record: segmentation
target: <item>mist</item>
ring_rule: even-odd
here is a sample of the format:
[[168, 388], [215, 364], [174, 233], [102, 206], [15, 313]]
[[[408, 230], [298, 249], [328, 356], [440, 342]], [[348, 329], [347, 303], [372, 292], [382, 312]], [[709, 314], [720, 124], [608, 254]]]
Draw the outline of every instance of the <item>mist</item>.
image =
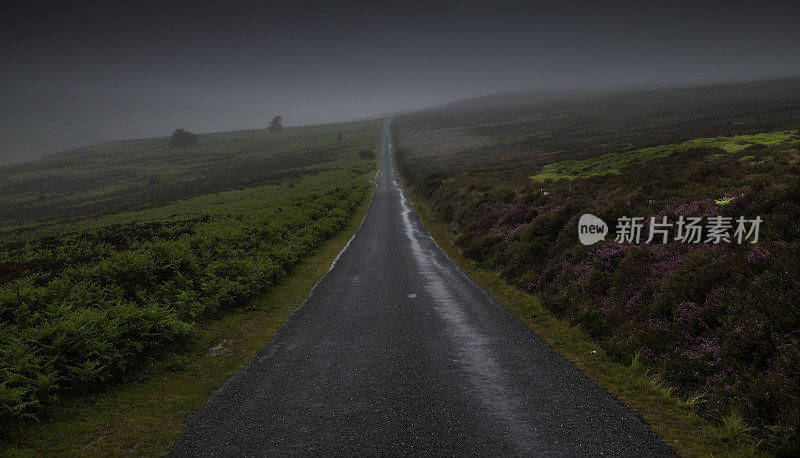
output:
[[288, 126], [344, 121], [427, 107], [477, 95], [518, 90], [563, 91], [593, 89], [607, 90], [709, 84], [800, 75], [798, 6], [739, 2], [673, 2], [651, 6], [639, 3], [563, 2], [530, 2], [383, 4], [378, 2], [296, 3], [275, 4], [216, 2], [126, 3], [14, 4], [4, 17], [0, 36], [0, 163], [27, 160], [49, 153], [100, 141], [169, 135], [178, 126], [199, 133], [264, 127], [271, 117], [280, 113]]

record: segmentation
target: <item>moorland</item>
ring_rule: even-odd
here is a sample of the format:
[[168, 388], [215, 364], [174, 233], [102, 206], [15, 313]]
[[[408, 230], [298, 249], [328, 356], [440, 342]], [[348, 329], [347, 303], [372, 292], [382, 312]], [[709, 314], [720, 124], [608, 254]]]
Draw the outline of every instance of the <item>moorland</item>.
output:
[[[800, 447], [800, 278], [800, 102], [800, 78], [749, 83], [675, 89], [589, 94], [555, 100], [527, 92], [483, 97], [397, 117], [393, 125], [399, 169], [413, 191], [453, 238], [457, 248], [466, 258], [500, 275], [509, 285], [538, 297], [547, 312], [576, 326], [617, 363], [644, 368], [653, 382], [712, 422], [751, 438], [763, 452], [792, 454]], [[672, 237], [665, 243], [615, 243], [614, 223], [624, 216], [676, 220], [681, 217], [762, 218], [758, 242], [686, 243]], [[578, 218], [587, 212], [610, 224], [612, 235], [591, 247], [578, 243]]]
[[47, 421], [49, 413], [66, 399], [88, 396], [105, 386], [121, 386], [140, 377], [154, 358], [189, 347], [199, 327], [230, 312], [279, 284], [289, 270], [344, 227], [372, 191], [370, 180], [376, 171], [380, 126], [376, 121], [288, 129], [275, 133], [265, 129], [199, 135], [199, 145], [172, 149], [168, 137], [97, 144], [0, 169], [0, 381], [0, 430], [5, 435], [30, 423]]

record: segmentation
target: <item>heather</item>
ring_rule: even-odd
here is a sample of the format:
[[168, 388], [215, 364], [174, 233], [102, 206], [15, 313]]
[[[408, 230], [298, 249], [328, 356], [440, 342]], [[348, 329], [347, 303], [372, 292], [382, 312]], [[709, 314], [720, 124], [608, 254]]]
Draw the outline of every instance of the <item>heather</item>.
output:
[[[758, 113], [746, 104], [734, 109], [717, 99], [719, 112], [689, 116], [689, 102], [675, 102], [674, 112], [641, 109], [638, 117], [618, 114], [619, 99], [530, 108], [538, 122], [525, 121], [518, 112], [496, 109], [497, 125], [474, 124], [475, 118], [462, 113], [400, 118], [395, 127], [402, 172], [435, 213], [457, 236], [457, 243], [465, 255], [498, 272], [512, 285], [538, 295], [549, 312], [580, 326], [617, 361], [646, 367], [676, 394], [715, 422], [739, 417], [765, 450], [777, 453], [794, 453], [800, 444], [800, 290], [796, 287], [800, 281], [800, 140], [797, 115]], [[668, 243], [647, 243], [647, 226], [639, 244], [613, 242], [616, 222], [621, 216], [666, 217], [673, 222], [680, 217], [762, 217], [758, 243], [685, 243], [674, 240], [674, 229]], [[437, 153], [434, 139], [444, 126], [465, 136], [482, 133], [484, 146]], [[578, 243], [578, 218], [585, 213], [596, 215], [609, 224], [611, 235], [593, 246]], [[604, 108], [615, 115], [598, 119], [593, 115]], [[692, 120], [675, 123], [674, 118], [683, 115]], [[640, 119], [645, 119], [652, 125], [642, 129]]]

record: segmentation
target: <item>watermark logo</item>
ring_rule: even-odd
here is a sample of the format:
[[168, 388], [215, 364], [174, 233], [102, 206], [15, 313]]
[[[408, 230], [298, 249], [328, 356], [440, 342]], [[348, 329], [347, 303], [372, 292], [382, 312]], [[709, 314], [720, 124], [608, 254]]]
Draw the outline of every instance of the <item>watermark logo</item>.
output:
[[591, 214], [585, 214], [580, 217], [578, 224], [579, 238], [581, 243], [585, 245], [591, 245], [605, 239], [609, 229], [606, 223], [598, 217]]
[[[750, 219], [743, 217], [736, 218], [721, 216], [714, 216], [705, 218], [680, 216], [676, 221], [669, 221], [666, 216], [645, 218], [624, 216], [617, 219], [614, 242], [637, 244], [643, 243], [652, 244], [658, 243], [665, 244], [671, 241], [686, 243], [752, 243], [758, 243], [760, 226], [763, 221], [760, 216]], [[583, 245], [591, 245], [605, 239], [609, 228], [602, 219], [590, 214], [583, 214], [578, 221], [579, 240]]]

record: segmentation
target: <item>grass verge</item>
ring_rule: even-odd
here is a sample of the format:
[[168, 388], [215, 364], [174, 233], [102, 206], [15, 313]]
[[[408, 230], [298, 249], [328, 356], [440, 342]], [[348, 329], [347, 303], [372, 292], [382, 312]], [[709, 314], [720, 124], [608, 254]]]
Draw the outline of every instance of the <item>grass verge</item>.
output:
[[702, 399], [702, 394], [683, 399], [676, 397], [671, 388], [658, 377], [639, 365], [636, 358], [629, 366], [615, 361], [580, 328], [554, 316], [544, 308], [538, 298], [508, 284], [495, 272], [484, 268], [465, 256], [455, 244], [456, 237], [446, 224], [436, 218], [420, 196], [404, 182], [417, 212], [425, 227], [448, 256], [514, 315], [528, 326], [558, 353], [585, 373], [596, 383], [638, 414], [648, 426], [682, 456], [756, 456], [765, 454], [757, 448], [758, 444], [741, 425], [741, 419], [725, 418], [715, 422], [699, 415], [693, 406]]
[[0, 456], [53, 456], [98, 455], [149, 456], [164, 455], [179, 436], [186, 421], [205, 404], [206, 400], [231, 377], [240, 372], [257, 351], [271, 341], [278, 329], [303, 302], [316, 282], [326, 273], [335, 257], [344, 247], [367, 213], [371, 191], [346, 227], [321, 246], [315, 254], [300, 261], [281, 281], [264, 295], [218, 319], [197, 325], [190, 349], [171, 352], [153, 361], [133, 383], [113, 385], [88, 397], [66, 399], [50, 412], [48, 421], [16, 430], [12, 442], [0, 445]]

